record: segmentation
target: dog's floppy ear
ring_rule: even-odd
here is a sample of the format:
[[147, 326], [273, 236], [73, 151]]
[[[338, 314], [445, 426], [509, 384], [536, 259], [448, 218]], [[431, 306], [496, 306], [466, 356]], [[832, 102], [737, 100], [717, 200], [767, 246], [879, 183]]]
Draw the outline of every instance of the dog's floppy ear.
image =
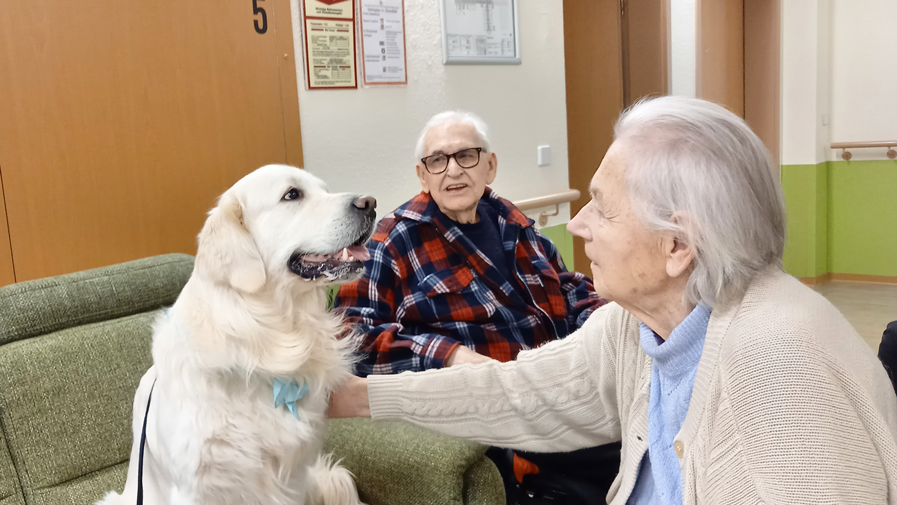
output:
[[227, 192], [220, 198], [217, 206], [211, 211], [198, 239], [197, 266], [203, 269], [205, 273], [214, 279], [229, 284], [239, 290], [250, 293], [258, 291], [266, 281], [265, 267], [255, 243], [243, 221], [243, 205], [233, 193]]

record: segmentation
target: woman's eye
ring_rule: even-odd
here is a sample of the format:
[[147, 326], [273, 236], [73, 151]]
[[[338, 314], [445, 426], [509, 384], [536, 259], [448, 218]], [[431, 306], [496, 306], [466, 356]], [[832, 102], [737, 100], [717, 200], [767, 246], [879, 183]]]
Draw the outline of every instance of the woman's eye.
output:
[[301, 197], [301, 195], [300, 191], [294, 188], [292, 188], [283, 196], [282, 200], [295, 200]]

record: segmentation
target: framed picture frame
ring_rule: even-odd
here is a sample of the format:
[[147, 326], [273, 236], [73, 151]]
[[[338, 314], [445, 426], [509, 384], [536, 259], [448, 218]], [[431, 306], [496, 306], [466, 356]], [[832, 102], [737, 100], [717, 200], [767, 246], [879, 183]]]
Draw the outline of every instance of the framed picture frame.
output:
[[521, 64], [519, 39], [518, 0], [440, 0], [444, 58], [443, 62], [447, 65], [490, 64]]

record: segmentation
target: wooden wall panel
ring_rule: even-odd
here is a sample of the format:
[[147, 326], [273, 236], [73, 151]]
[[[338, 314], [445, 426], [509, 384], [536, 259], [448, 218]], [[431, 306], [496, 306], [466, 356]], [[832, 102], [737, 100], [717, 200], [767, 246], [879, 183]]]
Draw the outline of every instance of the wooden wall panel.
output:
[[778, 165], [780, 158], [780, 53], [781, 49], [780, 32], [780, 0], [750, 0], [744, 11], [745, 118], [747, 122], [764, 142]]
[[0, 20], [0, 155], [15, 270], [19, 281], [95, 267], [167, 252], [195, 253], [195, 237], [217, 195], [254, 168], [273, 162], [302, 164], [289, 0], [259, 1], [267, 16], [266, 27], [248, 0], [123, 2], [115, 0], [92, 0], [88, 2], [16, 2], [6, 5]]
[[[568, 143], [569, 179], [571, 188], [580, 190], [582, 197], [571, 204], [571, 214], [578, 212], [588, 201], [588, 189], [591, 178], [613, 140], [613, 125], [623, 108], [622, 41], [620, 7], [620, 0], [565, 0], [563, 4]], [[584, 252], [582, 239], [574, 238], [574, 269], [591, 276], [590, 263]]]
[[668, 42], [669, 36], [669, 7], [668, 0], [626, 0], [624, 5], [623, 26], [624, 103], [627, 107], [641, 98], [648, 96], [659, 96], [668, 94], [669, 90], [668, 76], [669, 70]]
[[5, 202], [3, 196], [2, 167], [0, 167], [0, 287], [14, 283], [15, 279], [13, 264], [12, 253], [8, 232], [8, 225]]
[[698, 0], [697, 7], [697, 73], [697, 96], [723, 105], [744, 118], [744, 13], [743, 0]]

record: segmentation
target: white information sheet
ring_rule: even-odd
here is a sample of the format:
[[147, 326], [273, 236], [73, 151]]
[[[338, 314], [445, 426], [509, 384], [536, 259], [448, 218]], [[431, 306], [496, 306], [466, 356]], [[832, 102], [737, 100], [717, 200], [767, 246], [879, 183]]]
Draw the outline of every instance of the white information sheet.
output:
[[519, 63], [516, 15], [516, 0], [442, 0], [443, 10], [445, 63]]
[[328, 88], [356, 88], [355, 71], [354, 20], [306, 19], [306, 59], [308, 83], [309, 89]]
[[363, 43], [363, 55], [364, 85], [407, 84], [405, 46], [404, 11], [403, 0], [360, 0], [360, 12]]

